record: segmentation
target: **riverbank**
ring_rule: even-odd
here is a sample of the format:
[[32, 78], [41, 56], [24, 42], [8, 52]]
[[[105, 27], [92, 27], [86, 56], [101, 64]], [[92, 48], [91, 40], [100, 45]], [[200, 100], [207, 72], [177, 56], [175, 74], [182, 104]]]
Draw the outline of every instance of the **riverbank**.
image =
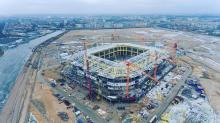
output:
[[17, 77], [22, 70], [25, 64], [25, 63], [31, 55], [32, 53], [32, 49], [43, 42], [64, 32], [65, 31], [57, 31], [53, 33], [47, 35], [33, 40], [28, 43], [21, 45], [13, 49], [6, 50], [3, 56], [1, 57], [0, 58], [0, 95], [0, 113], [3, 107], [6, 102], [10, 92], [15, 83]]
[[0, 46], [0, 57], [4, 55], [4, 51]]
[[[43, 46], [41, 45], [46, 43], [44, 42], [49, 42], [56, 37], [58, 37], [65, 33], [65, 31], [57, 31], [53, 33], [34, 40], [27, 44], [17, 47], [20, 49], [14, 49], [11, 51], [6, 52], [6, 57], [4, 54], [4, 57], [0, 59], [0, 63], [2, 62], [4, 66], [3, 65], [3, 69], [0, 70], [0, 76], [2, 75], [5, 80], [6, 80], [11, 77], [10, 76], [10, 75], [14, 75], [10, 80], [11, 81], [6, 81], [6, 83], [3, 82], [5, 81], [0, 81], [1, 83], [0, 84], [3, 85], [11, 85], [9, 86], [4, 86], [3, 89], [7, 89], [8, 91], [4, 93], [10, 92], [9, 98], [7, 99], [7, 96], [5, 96], [4, 101], [5, 105], [0, 115], [0, 121], [6, 123], [18, 122], [20, 118], [21, 112], [21, 110], [27, 105], [24, 105], [24, 100], [28, 97], [30, 97], [30, 94], [26, 93], [31, 91], [30, 89], [33, 84], [34, 83], [29, 80], [31, 80], [34, 73], [35, 69], [33, 69], [33, 65], [37, 62], [39, 58], [37, 54], [33, 53], [32, 55], [32, 50], [39, 46]], [[25, 55], [22, 55], [23, 60], [18, 56], [22, 54], [26, 53]], [[14, 50], [14, 54], [10, 55], [10, 54]], [[14, 74], [19, 75], [17, 78]], [[5, 91], [1, 89], [1, 93]], [[8, 103], [5, 103], [6, 101], [5, 102], [6, 98]], [[15, 51], [19, 54], [17, 56]], [[7, 77], [3, 76], [7, 74]], [[29, 61], [27, 58], [30, 57]], [[25, 64], [26, 60], [28, 62]], [[20, 50], [22, 52], [18, 52]], [[13, 64], [13, 66], [9, 65]], [[6, 71], [6, 73], [3, 72]], [[3, 80], [2, 77], [1, 80]], [[2, 63], [0, 66], [1, 67]]]

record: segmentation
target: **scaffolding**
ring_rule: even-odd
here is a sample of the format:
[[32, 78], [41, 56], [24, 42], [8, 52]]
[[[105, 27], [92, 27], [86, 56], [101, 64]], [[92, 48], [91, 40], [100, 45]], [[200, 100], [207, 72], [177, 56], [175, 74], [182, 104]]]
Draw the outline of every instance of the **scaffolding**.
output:
[[[167, 67], [171, 69], [174, 66], [169, 61], [165, 60], [170, 58], [169, 53], [165, 50], [147, 46], [128, 43], [113, 43], [115, 44], [110, 44], [97, 47], [92, 47], [94, 48], [87, 49], [87, 59], [89, 66], [89, 71], [84, 67], [85, 61], [84, 62], [85, 56], [84, 57], [85, 51], [80, 51], [79, 53], [72, 55], [72, 64], [71, 68], [72, 76], [77, 81], [83, 85], [83, 82], [86, 86], [86, 79], [84, 82], [83, 78], [84, 73], [86, 70], [89, 74], [88, 77], [90, 77], [92, 83], [91, 88], [92, 91], [98, 90], [108, 99], [116, 99], [120, 96], [125, 96], [125, 95], [130, 97], [135, 96], [137, 97], [137, 95], [141, 96], [143, 92], [141, 90], [142, 85], [147, 83], [150, 79], [153, 80], [157, 78], [152, 78], [143, 74], [143, 72], [148, 73], [153, 76], [155, 73], [155, 63], [157, 66], [157, 72], [161, 71]], [[137, 67], [129, 67], [129, 76], [127, 73], [127, 67], [126, 62], [132, 63], [132, 65]], [[156, 58], [151, 58], [152, 54], [156, 54]], [[120, 59], [121, 56], [126, 56], [126, 58]], [[102, 84], [101, 88], [99, 83], [103, 83]], [[129, 82], [127, 82], [127, 78], [129, 78]], [[159, 75], [160, 78], [164, 75]], [[129, 94], [127, 93], [129, 89]], [[139, 70], [136, 69], [139, 68]], [[130, 88], [125, 88], [128, 87]]]
[[[142, 53], [136, 55], [127, 60], [128, 61], [139, 67], [144, 69], [145, 70], [150, 70], [154, 69], [154, 64], [159, 64], [164, 61], [161, 60], [169, 57], [168, 53], [164, 50], [153, 48], [155, 47], [150, 47], [133, 44], [126, 43], [116, 43], [118, 44], [113, 44], [105, 45], [101, 47], [97, 47], [89, 49], [88, 50], [88, 59], [90, 66], [90, 72], [97, 72], [100, 74], [98, 75], [104, 76], [110, 78], [115, 78], [123, 76], [123, 77], [126, 76], [126, 64], [122, 62], [118, 62], [112, 61], [106, 58], [98, 57], [100, 56], [95, 56], [94, 54], [100, 53], [100, 52], [105, 50], [112, 49], [114, 50], [115, 47], [131, 47], [132, 50], [133, 46], [135, 49], [137, 46], [137, 50], [139, 47], [142, 51]], [[81, 51], [72, 57], [73, 61], [72, 64], [75, 66], [83, 67], [84, 59], [83, 60], [84, 51]], [[150, 54], [155, 53], [153, 52], [157, 52], [159, 54], [157, 55], [158, 59], [157, 60], [150, 58]], [[131, 71], [131, 77], [137, 76], [138, 73], [134, 71]], [[125, 51], [129, 49], [123, 49], [125, 50], [113, 51], [116, 52]], [[107, 56], [109, 55], [107, 54], [106, 54]]]

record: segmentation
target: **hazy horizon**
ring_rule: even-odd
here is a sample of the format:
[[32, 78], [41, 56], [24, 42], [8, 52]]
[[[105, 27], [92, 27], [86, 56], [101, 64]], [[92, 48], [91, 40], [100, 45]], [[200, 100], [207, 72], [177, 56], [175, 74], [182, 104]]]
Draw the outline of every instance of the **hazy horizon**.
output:
[[201, 2], [201, 0], [166, 0], [164, 3], [164, 0], [106, 0], [62, 0], [64, 1], [58, 0], [39, 0], [35, 1], [31, 0], [0, 0], [0, 16], [21, 15], [51, 15], [49, 14], [56, 15], [113, 15], [154, 15], [152, 14], [161, 15], [220, 15], [220, 0], [213, 0], [205, 1]]

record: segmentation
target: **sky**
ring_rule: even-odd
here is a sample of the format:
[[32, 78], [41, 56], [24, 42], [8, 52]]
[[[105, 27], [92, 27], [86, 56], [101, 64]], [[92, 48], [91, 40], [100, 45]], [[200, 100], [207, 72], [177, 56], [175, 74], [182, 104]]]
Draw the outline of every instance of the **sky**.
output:
[[20, 15], [43, 14], [64, 14], [79, 15], [110, 14], [162, 14], [167, 15], [165, 14], [174, 15], [195, 15], [199, 14], [206, 15], [220, 15], [220, 0], [0, 0], [0, 15]]

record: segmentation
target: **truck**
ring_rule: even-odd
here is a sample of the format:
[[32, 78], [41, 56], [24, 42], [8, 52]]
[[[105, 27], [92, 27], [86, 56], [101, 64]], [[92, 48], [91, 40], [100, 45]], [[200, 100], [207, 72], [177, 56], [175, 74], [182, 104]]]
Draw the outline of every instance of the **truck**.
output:
[[149, 122], [150, 123], [156, 123], [157, 121], [157, 115], [154, 115]]

